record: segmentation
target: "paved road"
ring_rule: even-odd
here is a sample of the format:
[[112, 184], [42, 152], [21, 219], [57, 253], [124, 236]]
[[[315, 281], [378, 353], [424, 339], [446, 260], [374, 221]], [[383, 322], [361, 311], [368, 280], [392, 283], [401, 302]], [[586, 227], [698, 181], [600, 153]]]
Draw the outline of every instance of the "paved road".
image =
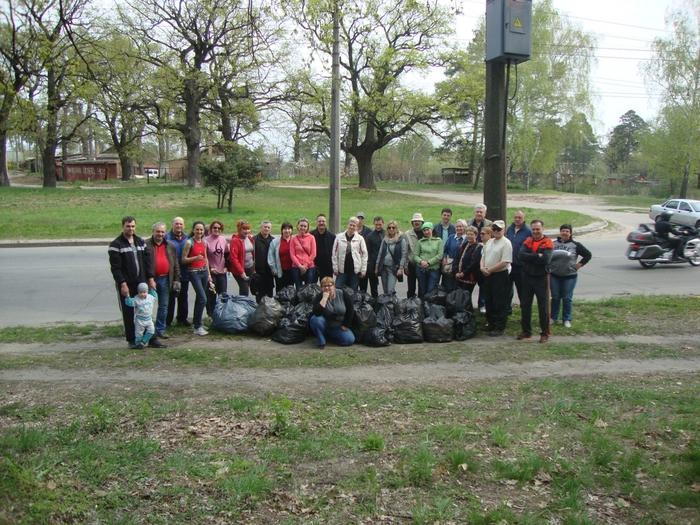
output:
[[[27, 325], [61, 322], [90, 322], [113, 321], [120, 318], [112, 279], [108, 269], [106, 246], [79, 247], [0, 248], [0, 266], [3, 270], [0, 279], [3, 299], [0, 303], [0, 326]], [[660, 267], [645, 271], [639, 265], [624, 258], [624, 234], [606, 232], [580, 237], [581, 241], [594, 253], [594, 259], [581, 272], [576, 292], [576, 297], [590, 299], [640, 293], [657, 294], [661, 293], [676, 294], [700, 293], [700, 268], [693, 268], [688, 265]], [[229, 290], [235, 290], [235, 283], [229, 279]]]

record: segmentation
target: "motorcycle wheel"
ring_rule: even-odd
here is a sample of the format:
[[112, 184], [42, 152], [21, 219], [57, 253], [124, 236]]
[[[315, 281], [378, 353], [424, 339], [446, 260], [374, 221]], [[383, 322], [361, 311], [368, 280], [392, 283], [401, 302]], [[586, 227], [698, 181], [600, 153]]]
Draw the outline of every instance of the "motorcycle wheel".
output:
[[654, 267], [657, 263], [644, 260], [639, 260], [640, 265], [644, 268], [646, 269], [650, 269]]

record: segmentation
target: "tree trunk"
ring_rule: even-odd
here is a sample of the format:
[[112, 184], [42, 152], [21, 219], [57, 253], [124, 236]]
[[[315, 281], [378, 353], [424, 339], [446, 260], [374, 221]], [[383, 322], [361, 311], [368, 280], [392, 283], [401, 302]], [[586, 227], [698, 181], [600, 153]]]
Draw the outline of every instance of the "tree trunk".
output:
[[118, 152], [122, 174], [122, 181], [128, 181], [131, 179], [132, 163], [130, 158], [126, 152], [120, 149]]
[[187, 148], [187, 177], [188, 185], [192, 187], [201, 187], [202, 183], [198, 168], [201, 153], [200, 152], [201, 133], [200, 124], [200, 102], [201, 96], [197, 85], [197, 81], [193, 79], [185, 80], [184, 99], [186, 108], [185, 115], [185, 125], [184, 136]]
[[43, 166], [43, 187], [50, 188], [55, 188], [57, 184], [55, 162], [55, 153], [58, 143], [58, 127], [59, 95], [57, 91], [55, 71], [50, 66], [47, 71], [47, 80], [46, 84], [47, 90], [47, 112], [46, 135], [44, 147], [42, 152]]
[[679, 194], [679, 198], [686, 199], [688, 190], [689, 182], [690, 165], [691, 161], [690, 157], [690, 153], [688, 153], [686, 159], [681, 186]]
[[370, 150], [369, 152], [365, 151], [360, 151], [354, 155], [357, 163], [359, 175], [359, 187], [366, 189], [376, 189], [372, 166], [372, 158], [374, 151]]
[[10, 181], [7, 168], [7, 135], [4, 133], [0, 133], [0, 186], [4, 186], [6, 187], [10, 186]]
[[10, 181], [7, 169], [7, 136], [10, 112], [15, 100], [15, 94], [12, 90], [8, 90], [5, 94], [3, 98], [2, 106], [0, 106], [0, 186], [10, 186]]

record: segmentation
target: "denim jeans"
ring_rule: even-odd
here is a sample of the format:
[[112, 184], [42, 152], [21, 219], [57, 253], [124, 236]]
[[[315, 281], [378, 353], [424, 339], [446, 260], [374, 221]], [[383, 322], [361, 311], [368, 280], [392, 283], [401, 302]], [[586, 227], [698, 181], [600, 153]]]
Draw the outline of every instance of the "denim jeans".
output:
[[346, 273], [341, 273], [337, 276], [336, 283], [336, 288], [341, 288], [345, 286], [350, 287], [354, 291], [358, 291], [359, 280], [359, 276], [353, 272], [348, 272]]
[[355, 337], [351, 329], [344, 330], [339, 326], [329, 327], [324, 316], [312, 315], [309, 321], [309, 326], [311, 331], [316, 337], [319, 345], [325, 345], [327, 339], [340, 346], [349, 346], [353, 344], [355, 340]]
[[440, 276], [440, 270], [432, 270], [428, 268], [418, 268], [418, 286], [419, 292], [418, 294], [421, 299], [428, 293], [435, 289], [438, 283]]
[[196, 298], [194, 307], [193, 326], [195, 329], [201, 327], [203, 314], [207, 301], [208, 277], [207, 271], [190, 271], [190, 280], [194, 289], [196, 294]]
[[155, 327], [156, 334], [160, 335], [165, 332], [168, 311], [170, 291], [170, 284], [168, 275], [155, 278], [158, 303]]
[[550, 283], [551, 293], [551, 316], [552, 320], [557, 320], [559, 316], [560, 304], [563, 301], [563, 321], [572, 321], [572, 304], [573, 294], [577, 281], [577, 275], [570, 277], [558, 277], [551, 275]]
[[317, 268], [308, 268], [306, 272], [302, 275], [300, 270], [297, 266], [291, 269], [292, 274], [292, 278], [296, 289], [298, 290], [304, 285], [313, 284], [317, 282]]
[[382, 266], [380, 271], [382, 286], [384, 294], [394, 294], [397, 281], [397, 278], [395, 274], [392, 266]]

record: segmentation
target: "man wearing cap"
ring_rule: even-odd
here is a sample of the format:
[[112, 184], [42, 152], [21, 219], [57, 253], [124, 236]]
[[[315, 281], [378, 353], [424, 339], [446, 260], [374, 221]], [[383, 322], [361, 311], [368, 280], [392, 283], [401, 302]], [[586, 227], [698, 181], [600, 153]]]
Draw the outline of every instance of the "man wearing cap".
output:
[[421, 227], [423, 236], [416, 244], [413, 260], [417, 268], [419, 288], [419, 297], [422, 299], [426, 294], [431, 292], [437, 286], [440, 275], [440, 268], [443, 255], [443, 243], [441, 238], [437, 237], [433, 237], [433, 224], [430, 222], [424, 222]]
[[376, 263], [382, 241], [385, 235], [384, 224], [384, 219], [380, 216], [375, 216], [373, 220], [374, 228], [370, 233], [364, 236], [368, 254], [368, 263], [366, 275], [360, 281], [359, 287], [361, 292], [366, 293], [369, 284], [372, 297], [378, 297], [378, 276], [375, 271]]
[[108, 253], [110, 265], [110, 269], [114, 279], [125, 330], [125, 336], [130, 348], [136, 348], [134, 316], [134, 309], [126, 303], [126, 299], [138, 295], [138, 285], [143, 282], [148, 282], [149, 288], [156, 289], [154, 273], [150, 255], [143, 239], [136, 235], [136, 222], [134, 217], [125, 215], [122, 219], [122, 233], [109, 244]]
[[540, 332], [540, 343], [548, 342], [549, 328], [549, 267], [554, 246], [552, 240], [545, 236], [543, 222], [536, 218], [529, 224], [533, 234], [523, 242], [519, 252], [519, 258], [523, 265], [521, 305], [521, 332], [516, 339], [522, 340], [530, 338], [532, 333], [531, 320], [533, 298], [537, 297]]
[[411, 221], [412, 229], [407, 230], [403, 235], [406, 240], [407, 250], [406, 267], [405, 272], [408, 286], [407, 297], [410, 298], [415, 297], [416, 293], [417, 272], [417, 268], [413, 258], [418, 240], [423, 238], [422, 226], [424, 222], [422, 214], [418, 212], [413, 214]]
[[478, 229], [479, 234], [484, 226], [488, 226], [492, 224], [490, 220], [485, 218], [487, 210], [486, 204], [480, 203], [475, 205], [474, 210], [474, 217], [467, 222], [468, 226], [473, 226]]
[[358, 223], [357, 231], [362, 237], [366, 239], [370, 232], [371, 234], [371, 229], [365, 225], [364, 221], [365, 221], [365, 212], [357, 212], [356, 216], [359, 222]]
[[508, 273], [512, 262], [512, 246], [510, 242], [505, 236], [505, 223], [501, 220], [496, 220], [491, 225], [493, 236], [483, 247], [480, 269], [484, 279], [484, 293], [486, 301], [486, 315], [490, 331], [489, 336], [498, 336], [503, 335], [509, 313], [511, 295], [509, 290], [511, 286]]

